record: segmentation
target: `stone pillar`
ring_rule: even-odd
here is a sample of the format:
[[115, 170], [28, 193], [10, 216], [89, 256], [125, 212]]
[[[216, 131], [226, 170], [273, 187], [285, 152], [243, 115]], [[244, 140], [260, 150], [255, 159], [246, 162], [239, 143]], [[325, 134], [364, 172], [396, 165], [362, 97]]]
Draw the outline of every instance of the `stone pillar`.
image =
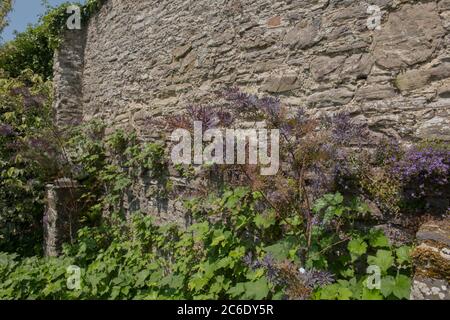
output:
[[415, 275], [413, 281], [413, 285], [411, 293], [411, 300], [450, 300], [450, 288], [449, 284], [450, 278], [450, 220], [448, 217], [440, 221], [431, 221], [423, 225], [417, 234], [417, 239], [418, 245], [412, 253], [413, 262], [415, 269]]
[[43, 221], [44, 235], [44, 254], [47, 256], [57, 256], [61, 254], [63, 244], [73, 242], [79, 227], [79, 218], [81, 211], [81, 206], [79, 202], [79, 198], [81, 194], [80, 189], [77, 183], [69, 179], [61, 179], [52, 184], [46, 186], [47, 201], [46, 210]]
[[55, 112], [55, 116], [56, 124], [61, 127], [76, 125], [81, 123], [83, 115], [82, 104], [82, 79], [84, 59], [84, 50], [86, 39], [86, 30], [66, 30], [60, 48], [55, 52], [54, 59], [54, 75], [53, 79], [54, 97], [53, 108]]

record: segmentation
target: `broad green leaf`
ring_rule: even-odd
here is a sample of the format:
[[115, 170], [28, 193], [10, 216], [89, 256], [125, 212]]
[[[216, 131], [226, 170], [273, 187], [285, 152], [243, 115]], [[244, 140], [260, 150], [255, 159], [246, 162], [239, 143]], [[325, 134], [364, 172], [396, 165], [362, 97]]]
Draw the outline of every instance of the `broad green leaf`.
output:
[[383, 300], [383, 296], [380, 291], [375, 289], [371, 290], [365, 287], [363, 289], [362, 296], [362, 300]]
[[136, 286], [140, 287], [141, 286], [142, 286], [147, 278], [150, 274], [150, 270], [143, 270], [137, 274]]
[[189, 289], [196, 291], [200, 291], [201, 290], [208, 284], [209, 280], [210, 279], [205, 279], [202, 274], [195, 274], [190, 280], [188, 284]]
[[249, 270], [247, 273], [246, 278], [251, 281], [256, 281], [256, 280], [261, 278], [264, 274], [266, 269], [260, 268], [256, 270]]
[[319, 299], [324, 300], [349, 300], [352, 298], [353, 294], [351, 290], [341, 284], [336, 283], [334, 284], [323, 287], [319, 290]]
[[246, 290], [244, 283], [239, 283], [235, 286], [230, 288], [227, 292], [231, 297], [235, 298], [239, 298]]
[[380, 288], [382, 293], [385, 298], [389, 297], [392, 293], [394, 289], [395, 285], [395, 278], [391, 276], [386, 276], [381, 279], [381, 284]]
[[295, 245], [294, 240], [292, 237], [286, 237], [286, 238], [271, 246], [269, 246], [264, 248], [265, 252], [266, 252], [272, 255], [275, 260], [281, 261], [287, 259], [289, 256], [291, 251]]
[[395, 282], [395, 286], [393, 290], [393, 293], [397, 298], [402, 299], [408, 299], [410, 298], [411, 284], [411, 280], [409, 277], [400, 274], [396, 277]]
[[225, 234], [221, 231], [219, 230], [215, 230], [214, 233], [213, 238], [213, 242], [212, 240], [211, 245], [212, 247], [216, 246], [220, 244], [225, 240], [226, 240]]
[[255, 216], [254, 221], [255, 224], [258, 228], [263, 229], [267, 229], [275, 224], [276, 220], [275, 217], [275, 213], [271, 213], [267, 214], [259, 214]]
[[406, 264], [411, 262], [411, 251], [412, 251], [411, 247], [407, 246], [403, 246], [397, 249], [396, 248], [397, 263], [401, 265], [404, 264]]
[[320, 211], [327, 207], [328, 204], [326, 200], [322, 198], [316, 201], [313, 207], [313, 211], [317, 214], [318, 213], [320, 213]]
[[348, 288], [344, 287], [340, 287], [338, 290], [337, 299], [340, 300], [349, 300], [351, 299], [353, 295], [352, 291]]
[[355, 276], [355, 273], [353, 268], [351, 267], [344, 270], [341, 270], [340, 273], [342, 277], [347, 278], [351, 278]]
[[245, 291], [246, 289], [245, 296], [246, 298], [254, 300], [261, 300], [267, 298], [268, 295], [270, 290], [269, 288], [267, 278], [263, 277], [261, 278], [255, 282], [249, 282], [245, 283]]
[[353, 261], [355, 261], [361, 256], [367, 252], [368, 247], [365, 241], [360, 238], [355, 238], [350, 241], [347, 246]]
[[369, 265], [374, 265], [379, 267], [382, 273], [386, 273], [388, 269], [392, 266], [394, 261], [394, 257], [392, 255], [391, 251], [385, 250], [378, 250], [376, 254], [376, 256], [369, 256], [367, 260], [367, 261]]
[[379, 229], [373, 229], [370, 231], [369, 238], [369, 242], [372, 247], [377, 248], [386, 248], [390, 246], [389, 240], [385, 235], [383, 231]]
[[338, 284], [333, 284], [331, 285], [325, 286], [319, 289], [319, 299], [324, 300], [334, 300], [337, 298], [339, 286]]

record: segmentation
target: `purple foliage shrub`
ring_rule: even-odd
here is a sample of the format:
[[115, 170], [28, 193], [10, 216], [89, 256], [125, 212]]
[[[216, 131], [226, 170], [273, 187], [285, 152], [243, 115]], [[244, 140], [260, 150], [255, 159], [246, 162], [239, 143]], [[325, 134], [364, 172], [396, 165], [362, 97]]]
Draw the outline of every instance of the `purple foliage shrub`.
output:
[[411, 148], [400, 158], [395, 157], [391, 160], [392, 164], [392, 174], [402, 182], [407, 196], [413, 198], [419, 199], [429, 196], [449, 196], [450, 156], [450, 151], [433, 149], [432, 147], [424, 149]]

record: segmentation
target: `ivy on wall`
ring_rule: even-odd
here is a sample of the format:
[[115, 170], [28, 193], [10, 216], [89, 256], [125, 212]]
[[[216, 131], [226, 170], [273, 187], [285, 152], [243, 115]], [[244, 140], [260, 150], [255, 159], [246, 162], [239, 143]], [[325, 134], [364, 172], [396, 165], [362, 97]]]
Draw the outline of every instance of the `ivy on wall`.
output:
[[[67, 8], [72, 4], [68, 2], [60, 6], [49, 10], [40, 20], [37, 25], [28, 27], [25, 31], [17, 35], [15, 39], [3, 45], [0, 49], [0, 67], [8, 76], [16, 78], [20, 75], [22, 71], [28, 69], [41, 76], [45, 79], [51, 79], [53, 76], [53, 61], [54, 51], [60, 46], [66, 26], [67, 20], [70, 15], [67, 12]], [[86, 23], [93, 14], [95, 14], [107, 0], [88, 0], [86, 5], [76, 4], [80, 6], [81, 18], [82, 23]], [[11, 8], [6, 1], [0, 8], [0, 33], [6, 22], [4, 18]]]

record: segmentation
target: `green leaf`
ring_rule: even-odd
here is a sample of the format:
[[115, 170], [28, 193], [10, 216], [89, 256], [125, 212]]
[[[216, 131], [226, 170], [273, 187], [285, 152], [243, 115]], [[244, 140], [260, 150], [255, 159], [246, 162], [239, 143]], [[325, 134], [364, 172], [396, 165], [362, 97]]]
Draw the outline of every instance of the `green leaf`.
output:
[[143, 270], [137, 274], [137, 278], [136, 285], [137, 286], [139, 287], [143, 285], [145, 281], [150, 274], [150, 271], [148, 270]]
[[349, 242], [347, 247], [349, 251], [352, 258], [352, 261], [356, 261], [359, 257], [366, 253], [367, 251], [368, 246], [364, 240], [360, 238], [357, 238], [353, 239]]
[[290, 251], [294, 248], [295, 244], [295, 240], [291, 237], [286, 237], [286, 238], [271, 246], [266, 247], [264, 248], [265, 252], [266, 252], [272, 255], [274, 259], [279, 260], [277, 261], [282, 261], [288, 258], [290, 254]]
[[396, 277], [395, 282], [395, 286], [393, 290], [393, 293], [397, 298], [402, 299], [408, 299], [410, 298], [411, 284], [411, 280], [409, 277], [400, 274]]
[[386, 273], [388, 269], [392, 266], [394, 261], [394, 257], [392, 255], [391, 251], [385, 250], [378, 250], [376, 256], [369, 256], [367, 260], [367, 261], [369, 265], [374, 265], [379, 267], [382, 273]]
[[351, 299], [353, 295], [352, 291], [348, 288], [338, 283], [322, 287], [319, 291], [319, 299], [324, 300], [349, 300]]
[[261, 268], [260, 268], [256, 270], [249, 270], [246, 275], [246, 278], [251, 281], [255, 281], [261, 278], [265, 273], [265, 269]]
[[337, 284], [333, 284], [331, 285], [325, 286], [319, 289], [319, 299], [324, 300], [334, 300], [337, 298], [339, 285]]
[[315, 202], [315, 203], [313, 207], [313, 211], [317, 214], [318, 213], [320, 213], [320, 211], [327, 207], [328, 203], [325, 199], [321, 198]]
[[275, 216], [276, 218], [275, 213], [271, 212], [273, 213], [262, 215], [264, 214], [259, 214], [255, 216], [254, 221], [255, 224], [258, 228], [263, 229], [267, 229], [274, 225], [276, 221]]
[[235, 286], [230, 288], [227, 292], [231, 297], [236, 298], [240, 297], [246, 290], [244, 283], [239, 283]]
[[351, 278], [355, 276], [355, 272], [353, 268], [351, 266], [350, 268], [344, 269], [340, 271], [341, 276], [345, 278]]
[[411, 263], [411, 254], [412, 248], [408, 246], [403, 246], [397, 249], [396, 248], [397, 263], [401, 265]]
[[249, 282], [245, 283], [245, 296], [247, 299], [258, 300], [266, 299], [270, 291], [267, 279], [264, 277], [261, 278], [255, 282]]
[[349, 300], [351, 299], [353, 295], [352, 291], [348, 288], [344, 287], [340, 287], [338, 290], [338, 292], [337, 296], [338, 300]]
[[226, 285], [224, 283], [225, 277], [223, 276], [218, 276], [215, 280], [215, 281], [211, 286], [209, 292], [214, 294], [218, 294], [219, 293], [224, 289], [226, 289]]
[[362, 296], [362, 300], [383, 300], [383, 296], [379, 290], [371, 290], [365, 287], [363, 289]]
[[335, 194], [334, 199], [334, 203], [335, 205], [342, 204], [344, 199], [344, 198], [341, 193], [340, 194], [339, 192]]
[[201, 275], [203, 274], [195, 274], [190, 280], [188, 284], [189, 289], [196, 291], [200, 291], [201, 290], [208, 284], [209, 280], [210, 279], [206, 279]]
[[390, 246], [389, 240], [385, 235], [383, 231], [379, 229], [373, 229], [370, 231], [369, 238], [369, 243], [372, 247], [377, 248], [386, 248]]
[[386, 276], [381, 279], [381, 286], [380, 288], [382, 293], [385, 298], [389, 297], [392, 293], [396, 284], [395, 283], [395, 278], [391, 276]]
[[226, 240], [225, 234], [220, 230], [215, 230], [214, 233], [214, 237], [212, 243], [211, 241], [211, 246], [216, 246], [220, 244], [225, 240]]

